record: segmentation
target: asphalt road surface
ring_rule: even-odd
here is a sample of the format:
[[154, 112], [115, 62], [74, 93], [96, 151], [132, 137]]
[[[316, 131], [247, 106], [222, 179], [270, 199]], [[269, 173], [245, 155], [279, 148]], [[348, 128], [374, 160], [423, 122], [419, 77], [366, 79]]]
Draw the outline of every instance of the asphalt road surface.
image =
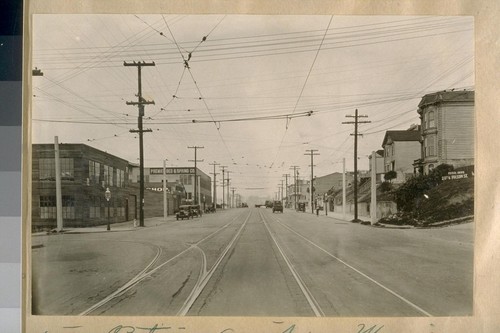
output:
[[315, 215], [287, 210], [282, 214], [263, 208], [244, 208], [224, 211], [189, 220], [168, 222], [155, 227], [140, 228], [132, 231], [37, 236], [37, 242], [44, 246], [32, 249], [33, 314], [60, 315], [272, 316], [343, 316], [472, 316], [473, 292], [473, 223], [437, 229], [392, 229], [376, 228]]

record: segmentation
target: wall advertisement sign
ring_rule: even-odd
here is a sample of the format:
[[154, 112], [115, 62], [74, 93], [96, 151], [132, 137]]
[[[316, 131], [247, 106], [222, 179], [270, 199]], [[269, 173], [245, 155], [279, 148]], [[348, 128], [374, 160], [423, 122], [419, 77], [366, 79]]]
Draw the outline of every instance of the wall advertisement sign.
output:
[[[166, 168], [166, 174], [193, 174], [195, 173], [195, 169], [193, 168]], [[150, 173], [151, 175], [158, 174], [163, 174], [163, 168], [150, 168]]]

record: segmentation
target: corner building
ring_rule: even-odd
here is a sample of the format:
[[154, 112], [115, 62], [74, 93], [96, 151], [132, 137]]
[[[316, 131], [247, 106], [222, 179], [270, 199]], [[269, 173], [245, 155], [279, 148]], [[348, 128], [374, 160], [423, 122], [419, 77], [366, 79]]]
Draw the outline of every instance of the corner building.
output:
[[[129, 163], [123, 159], [83, 144], [59, 144], [59, 152], [60, 158], [63, 228], [102, 225], [107, 223], [109, 206], [109, 218], [112, 223], [125, 221], [135, 218], [136, 205], [135, 196], [130, 194], [127, 188], [129, 168]], [[57, 227], [56, 196], [55, 151], [53, 144], [32, 144], [32, 230], [48, 230]], [[111, 196], [109, 202], [105, 199], [106, 188], [110, 188]]]

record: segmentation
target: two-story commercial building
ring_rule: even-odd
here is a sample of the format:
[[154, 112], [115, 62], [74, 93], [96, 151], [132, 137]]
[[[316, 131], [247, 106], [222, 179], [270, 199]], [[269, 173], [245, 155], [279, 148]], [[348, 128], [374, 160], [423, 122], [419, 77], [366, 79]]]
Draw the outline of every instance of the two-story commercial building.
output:
[[[134, 197], [127, 188], [127, 182], [129, 170], [127, 161], [118, 157], [83, 144], [59, 144], [62, 205], [63, 228], [98, 225], [107, 223], [108, 215], [112, 222], [120, 222], [135, 218], [136, 203]], [[32, 230], [54, 229], [57, 225], [56, 200], [56, 181], [55, 144], [32, 144]], [[105, 197], [105, 192], [108, 187], [111, 193], [111, 197], [108, 202]]]
[[416, 172], [426, 174], [435, 167], [441, 164], [449, 164], [457, 167], [474, 165], [474, 91], [451, 91], [441, 91], [423, 96], [418, 106], [418, 111], [421, 121], [421, 131], [422, 141], [420, 158], [414, 161], [414, 165]]
[[[194, 180], [195, 174], [195, 167], [166, 167], [164, 172], [164, 167], [148, 167], [144, 169], [144, 180], [147, 189], [148, 187], [161, 192], [164, 179], [169, 183], [178, 184], [178, 186], [182, 186], [186, 194], [185, 199], [194, 202], [195, 194], [195, 184]], [[198, 180], [197, 188], [198, 202], [201, 205], [211, 205], [212, 203], [211, 177], [206, 174], [197, 167], [196, 172]], [[138, 166], [133, 166], [130, 170], [130, 183], [139, 183], [139, 178], [140, 170]]]

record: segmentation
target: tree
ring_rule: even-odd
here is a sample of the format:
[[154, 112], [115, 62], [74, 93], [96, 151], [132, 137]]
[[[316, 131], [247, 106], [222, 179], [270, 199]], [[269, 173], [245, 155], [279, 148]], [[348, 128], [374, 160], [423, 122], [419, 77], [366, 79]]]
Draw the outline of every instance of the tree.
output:
[[393, 181], [391, 180], [397, 178], [397, 172], [393, 170], [386, 172], [384, 176], [384, 180], [391, 182]]

